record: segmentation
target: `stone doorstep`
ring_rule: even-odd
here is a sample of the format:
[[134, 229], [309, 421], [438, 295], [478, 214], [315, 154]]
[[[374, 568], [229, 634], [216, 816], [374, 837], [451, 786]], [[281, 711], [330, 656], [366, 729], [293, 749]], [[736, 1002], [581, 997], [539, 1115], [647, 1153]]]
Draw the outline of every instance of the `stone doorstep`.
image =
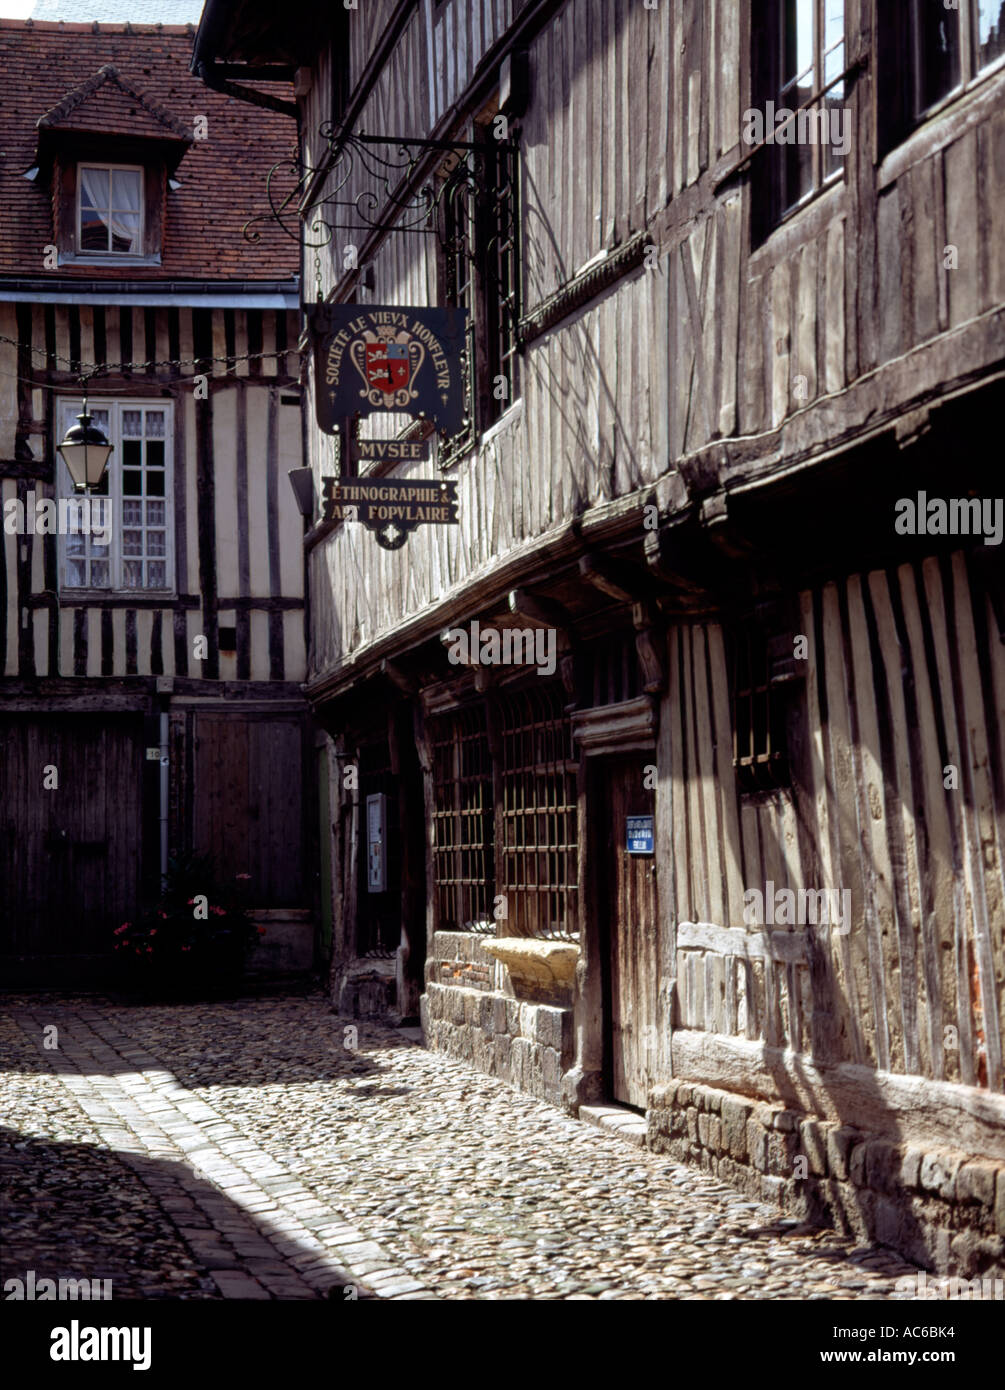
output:
[[646, 1148], [647, 1124], [646, 1117], [627, 1107], [615, 1104], [580, 1105], [578, 1113], [580, 1119], [610, 1132], [636, 1147]]

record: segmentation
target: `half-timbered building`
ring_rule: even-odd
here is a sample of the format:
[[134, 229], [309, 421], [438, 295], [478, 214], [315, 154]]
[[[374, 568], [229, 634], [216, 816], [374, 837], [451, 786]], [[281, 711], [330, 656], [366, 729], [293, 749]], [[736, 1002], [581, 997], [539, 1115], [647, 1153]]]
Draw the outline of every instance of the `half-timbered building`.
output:
[[[211, 853], [221, 879], [247, 873], [250, 904], [267, 915], [276, 964], [311, 964], [313, 947], [305, 770], [313, 759], [300, 684], [306, 671], [302, 519], [284, 474], [300, 465], [298, 247], [270, 224], [253, 243], [242, 228], [265, 204], [262, 173], [296, 141], [291, 93], [275, 92], [262, 107], [204, 87], [189, 73], [193, 27], [37, 23], [0, 20], [0, 464], [4, 525], [0, 586], [0, 804], [3, 808], [0, 929], [5, 978], [81, 983], [104, 974], [115, 928], [157, 886], [169, 853]], [[95, 500], [107, 504], [107, 526], [89, 531], [44, 522], [45, 501], [71, 498], [72, 481], [56, 450], [86, 396], [91, 416], [115, 447]]]
[[259, 4], [209, 1], [195, 48], [201, 72], [284, 58], [297, 65], [305, 305], [453, 306], [469, 311], [465, 428], [433, 437], [431, 462], [370, 464], [368, 477], [438, 477], [457, 485], [459, 524], [423, 525], [392, 549], [357, 519], [322, 509], [323, 478], [355, 468], [353, 437], [429, 438], [429, 421], [406, 415], [347, 424], [342, 452], [318, 426], [314, 400], [327, 386], [306, 366], [305, 428], [318, 505], [306, 539], [312, 617], [307, 696], [330, 741], [335, 1000], [343, 1009], [421, 1011], [428, 1044], [605, 1123], [643, 1130], [649, 1142], [800, 1212], [865, 1232], [930, 1264], [969, 1271], [1001, 1267], [1005, 1217], [1005, 1102], [1002, 1063], [1005, 951], [1005, 610], [999, 429], [1005, 349], [1005, 28], [997, 0], [743, 0], [375, 0], [337, 14], [329, 43]]

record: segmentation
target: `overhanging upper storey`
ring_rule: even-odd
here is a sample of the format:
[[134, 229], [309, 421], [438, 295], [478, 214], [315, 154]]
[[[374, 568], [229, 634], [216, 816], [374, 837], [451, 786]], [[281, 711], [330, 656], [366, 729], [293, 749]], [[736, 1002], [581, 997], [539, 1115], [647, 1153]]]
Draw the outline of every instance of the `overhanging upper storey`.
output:
[[291, 5], [278, 9], [266, 0], [207, 0], [196, 36], [190, 70], [210, 87], [254, 104], [297, 117], [297, 106], [255, 86], [243, 86], [243, 79], [258, 84], [293, 82], [298, 68], [309, 66], [328, 42], [346, 41], [347, 13], [342, 5], [318, 6]]

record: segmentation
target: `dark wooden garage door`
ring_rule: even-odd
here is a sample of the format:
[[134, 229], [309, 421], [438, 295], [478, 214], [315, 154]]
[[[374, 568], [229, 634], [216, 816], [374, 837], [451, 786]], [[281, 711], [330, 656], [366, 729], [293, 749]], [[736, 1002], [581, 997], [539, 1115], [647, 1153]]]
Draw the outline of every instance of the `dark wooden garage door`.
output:
[[193, 846], [199, 853], [212, 853], [216, 875], [222, 880], [249, 873], [248, 901], [258, 908], [303, 907], [305, 883], [303, 776], [304, 724], [299, 716], [226, 713], [213, 711], [194, 715]]
[[[134, 912], [139, 895], [141, 852], [142, 719], [131, 716], [68, 715], [64, 716], [13, 715], [0, 718], [0, 878], [4, 902], [0, 917], [0, 954], [53, 957], [110, 953], [111, 929]], [[44, 787], [45, 768], [54, 768], [58, 787]]]

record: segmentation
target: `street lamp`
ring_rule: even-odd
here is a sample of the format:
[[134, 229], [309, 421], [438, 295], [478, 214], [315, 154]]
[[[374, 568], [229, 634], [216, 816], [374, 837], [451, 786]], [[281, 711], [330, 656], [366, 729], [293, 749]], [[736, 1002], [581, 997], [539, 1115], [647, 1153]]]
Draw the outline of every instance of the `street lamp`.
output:
[[82, 412], [77, 416], [78, 424], [69, 428], [64, 439], [57, 447], [69, 471], [75, 492], [83, 493], [95, 488], [100, 484], [113, 448], [100, 428], [93, 424], [87, 409], [87, 400], [85, 395]]
[[313, 520], [313, 516], [315, 501], [312, 469], [308, 467], [290, 470], [288, 474], [296, 499], [298, 508], [303, 516], [309, 520]]

